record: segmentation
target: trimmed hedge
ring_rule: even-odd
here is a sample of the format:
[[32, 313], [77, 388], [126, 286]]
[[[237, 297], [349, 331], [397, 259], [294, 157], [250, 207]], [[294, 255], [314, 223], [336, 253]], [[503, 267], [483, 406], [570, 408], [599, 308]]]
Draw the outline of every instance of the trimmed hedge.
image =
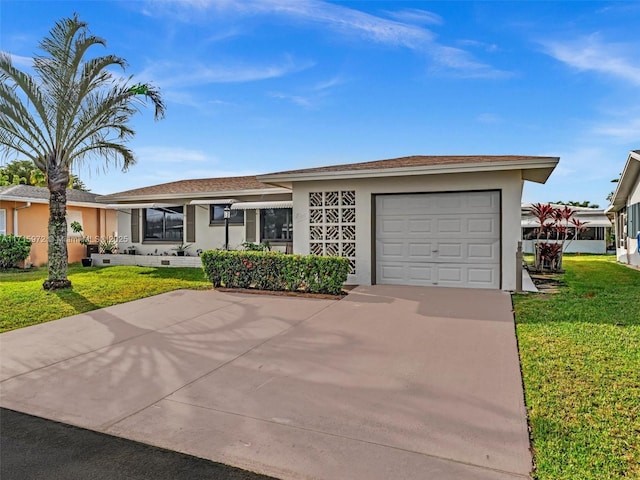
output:
[[349, 263], [347, 258], [312, 255], [293, 255], [274, 252], [209, 250], [200, 254], [205, 274], [215, 287], [223, 286], [229, 288], [254, 288], [262, 290], [339, 294], [349, 272]]
[[24, 237], [12, 235], [0, 235], [0, 269], [6, 269], [18, 266], [19, 262], [24, 261], [29, 256], [32, 243], [31, 240]]

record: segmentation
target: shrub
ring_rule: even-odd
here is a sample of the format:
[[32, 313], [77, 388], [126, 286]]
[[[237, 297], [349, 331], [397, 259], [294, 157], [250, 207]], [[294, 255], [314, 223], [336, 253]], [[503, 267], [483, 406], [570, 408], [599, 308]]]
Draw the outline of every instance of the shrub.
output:
[[5, 269], [19, 266], [18, 263], [24, 261], [29, 255], [32, 241], [24, 237], [11, 235], [0, 235], [0, 269]]
[[230, 288], [254, 288], [263, 290], [282, 291], [295, 291], [315, 293], [339, 294], [349, 272], [349, 265], [348, 260], [342, 257], [334, 257], [311, 255], [292, 255], [275, 252], [210, 250], [202, 253], [201, 258], [205, 274], [215, 287], [224, 286]]
[[562, 270], [562, 255], [565, 245], [568, 246], [578, 234], [586, 229], [586, 223], [574, 218], [575, 211], [566, 205], [561, 208], [548, 204], [535, 203], [531, 205], [530, 212], [538, 220], [537, 237], [534, 246], [534, 270], [539, 271], [546, 271], [557, 272]]

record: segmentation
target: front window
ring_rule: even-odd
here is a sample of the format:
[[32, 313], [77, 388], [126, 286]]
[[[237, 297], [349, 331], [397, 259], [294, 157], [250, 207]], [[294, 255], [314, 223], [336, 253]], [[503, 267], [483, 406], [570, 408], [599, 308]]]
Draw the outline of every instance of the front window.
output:
[[291, 241], [293, 232], [292, 223], [292, 208], [276, 208], [274, 209], [263, 209], [260, 211], [261, 241]]
[[604, 233], [605, 227], [588, 227], [583, 231], [578, 233], [576, 239], [579, 240], [604, 240]]
[[144, 241], [169, 241], [181, 243], [183, 239], [183, 227], [184, 221], [183, 206], [178, 207], [156, 208], [149, 208], [144, 210]]
[[[224, 211], [225, 205], [210, 205], [210, 225], [224, 225]], [[231, 210], [230, 212], [229, 225], [244, 225], [244, 210]]]

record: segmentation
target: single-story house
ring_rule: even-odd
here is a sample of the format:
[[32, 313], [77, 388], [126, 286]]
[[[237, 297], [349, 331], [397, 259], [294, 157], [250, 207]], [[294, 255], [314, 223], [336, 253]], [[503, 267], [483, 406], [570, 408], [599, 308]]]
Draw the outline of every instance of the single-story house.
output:
[[615, 228], [617, 260], [623, 263], [640, 266], [640, 254], [639, 250], [640, 238], [640, 149], [630, 152], [616, 189], [611, 200], [611, 204], [606, 211], [609, 216], [613, 218]]
[[[23, 236], [29, 238], [32, 242], [31, 252], [27, 262], [37, 266], [48, 263], [48, 245], [49, 193], [47, 188], [22, 185], [0, 186], [0, 234], [11, 234]], [[99, 238], [112, 236], [116, 235], [117, 216], [115, 211], [108, 210], [104, 204], [97, 201], [99, 195], [78, 190], [68, 189], [67, 194], [67, 222], [69, 226], [73, 221], [78, 221], [83, 226], [83, 234], [90, 238], [92, 242], [97, 243]], [[82, 234], [75, 233], [68, 227], [68, 254], [69, 262], [79, 262], [86, 254], [86, 247], [79, 243]]]
[[[613, 241], [611, 233], [612, 225], [611, 221], [603, 209], [584, 207], [570, 206], [575, 212], [573, 218], [585, 223], [585, 229], [577, 233], [575, 239], [567, 240], [564, 246], [564, 252], [571, 253], [606, 254], [612, 246]], [[534, 254], [534, 242], [537, 236], [539, 225], [538, 219], [531, 214], [531, 204], [522, 204], [522, 230], [523, 252]], [[553, 207], [562, 208], [565, 206], [551, 203]]]
[[356, 284], [413, 284], [513, 290], [516, 286], [516, 253], [521, 234], [521, 198], [524, 181], [545, 182], [559, 161], [558, 157], [506, 156], [412, 156], [385, 160], [287, 171], [256, 176], [177, 181], [108, 195], [100, 199], [118, 210], [118, 237], [141, 253], [163, 253], [184, 242], [193, 244], [191, 252], [225, 246], [224, 207], [229, 205], [233, 214], [230, 220], [229, 241], [231, 248], [239, 248], [243, 242], [269, 241], [274, 246], [301, 254], [341, 255], [349, 259], [351, 266], [348, 282]]

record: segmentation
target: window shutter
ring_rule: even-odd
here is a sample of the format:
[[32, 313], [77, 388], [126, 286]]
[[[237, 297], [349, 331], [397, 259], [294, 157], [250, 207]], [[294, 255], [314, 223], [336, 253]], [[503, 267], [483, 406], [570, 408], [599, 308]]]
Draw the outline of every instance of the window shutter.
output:
[[186, 205], [186, 242], [196, 242], [195, 227], [195, 205]]
[[4, 209], [0, 209], [0, 235], [6, 235], [6, 210]]
[[245, 218], [246, 226], [246, 242], [256, 243], [256, 218], [258, 210], [245, 210], [246, 220]]
[[140, 217], [140, 209], [131, 209], [131, 243], [139, 243], [140, 241], [139, 221]]

